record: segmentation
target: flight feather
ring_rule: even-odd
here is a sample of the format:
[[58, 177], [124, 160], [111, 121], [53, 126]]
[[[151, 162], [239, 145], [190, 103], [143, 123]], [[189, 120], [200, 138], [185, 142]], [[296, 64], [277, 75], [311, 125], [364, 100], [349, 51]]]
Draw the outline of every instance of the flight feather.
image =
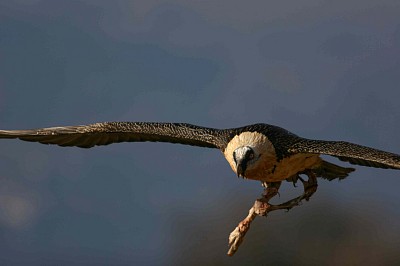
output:
[[352, 164], [381, 168], [400, 169], [400, 156], [396, 154], [360, 145], [343, 141], [331, 141], [317, 140], [301, 139], [288, 149], [289, 152], [294, 153], [308, 153], [323, 154], [333, 156], [339, 158], [340, 160], [349, 162]]
[[83, 148], [89, 148], [98, 145], [107, 145], [112, 143], [127, 142], [144, 142], [144, 141], [177, 143], [188, 145], [221, 149], [224, 145], [222, 130], [207, 128], [184, 123], [163, 123], [141, 122], [106, 122], [86, 125], [54, 127], [28, 130], [0, 130], [0, 138], [18, 138], [26, 141], [39, 142], [45, 144], [56, 144], [62, 146], [75, 146]]

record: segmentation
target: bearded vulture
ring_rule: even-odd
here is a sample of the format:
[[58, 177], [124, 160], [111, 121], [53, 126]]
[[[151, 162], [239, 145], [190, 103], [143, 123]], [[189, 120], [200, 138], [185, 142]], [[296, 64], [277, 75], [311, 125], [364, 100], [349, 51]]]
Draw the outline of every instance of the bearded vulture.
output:
[[331, 180], [335, 178], [343, 179], [354, 169], [341, 167], [323, 160], [319, 155], [330, 155], [353, 164], [381, 168], [400, 169], [400, 155], [343, 141], [312, 140], [300, 137], [282, 128], [267, 124], [255, 124], [237, 128], [223, 129], [208, 128], [184, 123], [127, 122], [106, 122], [86, 125], [54, 127], [29, 130], [0, 130], [0, 138], [18, 138], [25, 141], [39, 142], [45, 144], [56, 144], [62, 146], [75, 146], [83, 148], [89, 148], [99, 145], [106, 145], [121, 142], [142, 142], [146, 141], [175, 143], [219, 149], [223, 154], [233, 170], [240, 177], [259, 181], [266, 184], [288, 180], [303, 173], [311, 171], [317, 176]]

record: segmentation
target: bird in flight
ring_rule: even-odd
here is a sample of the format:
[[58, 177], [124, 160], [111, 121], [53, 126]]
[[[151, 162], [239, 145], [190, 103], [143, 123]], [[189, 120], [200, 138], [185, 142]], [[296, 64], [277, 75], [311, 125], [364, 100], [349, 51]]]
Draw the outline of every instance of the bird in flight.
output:
[[53, 127], [28, 130], [0, 130], [0, 138], [18, 138], [25, 141], [39, 142], [45, 144], [56, 144], [62, 146], [74, 146], [85, 148], [122, 142], [166, 142], [220, 149], [234, 172], [241, 178], [261, 181], [265, 185], [291, 179], [301, 174], [311, 171], [317, 176], [331, 180], [335, 178], [344, 178], [355, 169], [341, 167], [323, 160], [319, 155], [330, 155], [353, 164], [381, 168], [400, 169], [400, 155], [342, 141], [335, 141], [313, 140], [300, 137], [282, 128], [267, 124], [255, 124], [237, 128], [223, 129], [208, 128], [184, 123], [127, 122], [107, 122], [86, 125]]

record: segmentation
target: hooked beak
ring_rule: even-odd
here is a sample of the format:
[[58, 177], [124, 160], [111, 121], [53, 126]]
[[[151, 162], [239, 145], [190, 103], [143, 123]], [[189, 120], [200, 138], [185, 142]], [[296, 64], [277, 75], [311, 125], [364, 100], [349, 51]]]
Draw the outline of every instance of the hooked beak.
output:
[[248, 162], [254, 158], [254, 152], [251, 147], [245, 146], [236, 149], [233, 153], [233, 159], [236, 165], [236, 173], [238, 177], [240, 177], [245, 178], [245, 174]]
[[245, 161], [240, 161], [242, 162], [237, 162], [236, 167], [236, 172], [238, 177], [240, 177], [244, 178], [245, 173], [247, 165], [247, 162]]

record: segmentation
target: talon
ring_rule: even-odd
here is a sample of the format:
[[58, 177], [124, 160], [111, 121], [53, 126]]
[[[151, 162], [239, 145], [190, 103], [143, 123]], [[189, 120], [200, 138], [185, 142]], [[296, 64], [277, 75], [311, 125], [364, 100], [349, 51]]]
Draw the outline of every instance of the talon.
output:
[[296, 184], [298, 179], [297, 175], [294, 175], [286, 179], [287, 182], [291, 182], [295, 188], [296, 186], [297, 188]]
[[255, 204], [254, 205], [254, 212], [259, 216], [267, 216], [268, 210], [270, 207], [270, 205], [268, 203], [261, 200], [256, 200]]

